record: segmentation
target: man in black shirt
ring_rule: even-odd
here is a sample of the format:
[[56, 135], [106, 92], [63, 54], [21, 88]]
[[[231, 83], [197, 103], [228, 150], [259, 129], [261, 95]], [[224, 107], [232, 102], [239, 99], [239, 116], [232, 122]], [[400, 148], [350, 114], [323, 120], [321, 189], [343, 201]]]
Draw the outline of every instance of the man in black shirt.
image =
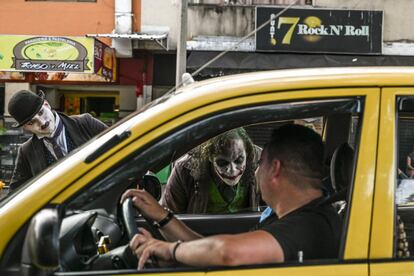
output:
[[323, 203], [323, 198], [319, 198], [279, 219], [274, 213], [269, 217], [257, 226], [257, 229], [265, 230], [274, 236], [279, 243], [283, 251], [285, 261], [290, 260], [313, 259], [322, 259], [337, 258], [340, 234], [339, 230], [340, 226], [336, 211], [329, 205]]
[[274, 131], [269, 142], [263, 151], [256, 174], [257, 181], [264, 201], [272, 208], [274, 214], [263, 220], [256, 229], [247, 233], [232, 235], [218, 235], [204, 238], [187, 227], [159, 205], [149, 194], [142, 190], [129, 190], [123, 195], [122, 200], [128, 197], [132, 197], [134, 204], [144, 216], [158, 223], [161, 232], [169, 242], [154, 239], [147, 231], [143, 230], [131, 240], [130, 247], [139, 259], [139, 268], [143, 267], [148, 258], [155, 257], [167, 262], [172, 261], [194, 266], [227, 265], [231, 266], [248, 264], [275, 263], [305, 259], [337, 258], [339, 245], [340, 229], [340, 220], [333, 207], [324, 203], [322, 188], [323, 152], [323, 143], [321, 137], [312, 130], [306, 127], [297, 125], [285, 125]]

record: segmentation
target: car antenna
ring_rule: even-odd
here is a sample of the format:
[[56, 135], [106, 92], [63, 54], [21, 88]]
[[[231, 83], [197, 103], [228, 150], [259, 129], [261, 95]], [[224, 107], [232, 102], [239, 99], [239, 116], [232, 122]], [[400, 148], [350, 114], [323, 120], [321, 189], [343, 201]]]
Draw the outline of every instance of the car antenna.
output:
[[285, 8], [275, 15], [272, 15], [271, 18], [245, 36], [235, 44], [219, 54], [210, 60], [190, 75], [189, 73], [184, 73], [182, 77], [182, 80], [175, 86], [170, 89], [165, 95], [168, 95], [172, 93], [182, 86], [184, 86], [188, 84], [188, 80], [189, 76], [194, 77], [195, 76], [205, 68], [223, 56], [227, 53], [235, 49], [236, 48], [243, 42], [248, 38], [253, 35], [260, 30], [270, 23], [270, 21], [275, 19], [277, 18], [289, 9], [299, 1], [300, 0], [294, 0], [287, 6]]

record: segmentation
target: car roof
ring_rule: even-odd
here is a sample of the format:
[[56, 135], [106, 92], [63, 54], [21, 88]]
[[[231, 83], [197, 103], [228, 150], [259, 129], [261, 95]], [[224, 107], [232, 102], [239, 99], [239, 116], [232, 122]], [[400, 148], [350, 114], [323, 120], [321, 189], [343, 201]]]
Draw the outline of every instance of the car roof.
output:
[[[276, 70], [256, 72], [232, 75], [196, 82], [192, 84], [181, 88], [150, 103], [142, 110], [149, 114], [155, 112], [159, 121], [166, 115], [171, 118], [175, 112], [182, 113], [186, 110], [191, 110], [210, 103], [222, 101], [227, 99], [261, 93], [293, 90], [335, 88], [348, 87], [381, 87], [404, 86], [414, 86], [414, 67], [388, 67], [342, 67], [326, 68], [294, 69]], [[130, 119], [138, 114], [134, 113], [127, 117]], [[139, 122], [133, 119], [131, 122], [134, 125]], [[162, 108], [153, 108], [166, 103]]]
[[[240, 87], [255, 87], [255, 92], [265, 91], [270, 90], [274, 91], [285, 90], [333, 87], [374, 86], [405, 86], [414, 84], [413, 76], [414, 72], [414, 67], [393, 67], [343, 67], [296, 69], [273, 70], [232, 75], [216, 78], [194, 83], [178, 90], [175, 94], [181, 94], [191, 90], [198, 90], [197, 98], [201, 96], [202, 91], [209, 91], [208, 94], [221, 93], [219, 91], [239, 88]], [[238, 95], [244, 91], [237, 91]]]

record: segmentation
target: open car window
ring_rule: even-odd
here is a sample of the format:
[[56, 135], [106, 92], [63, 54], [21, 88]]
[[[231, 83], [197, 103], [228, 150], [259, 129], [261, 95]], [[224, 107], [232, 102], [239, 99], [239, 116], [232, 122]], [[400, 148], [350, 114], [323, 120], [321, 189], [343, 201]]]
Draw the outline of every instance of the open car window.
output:
[[[213, 146], [214, 142], [222, 141], [221, 135], [217, 136], [207, 141], [186, 153], [184, 156], [174, 161], [156, 173], [157, 177], [160, 181], [163, 193], [161, 203], [172, 210], [176, 213], [206, 213], [210, 214], [217, 213], [229, 213], [258, 211], [266, 209], [266, 204], [262, 201], [255, 203], [250, 202], [234, 210], [230, 209], [226, 210], [217, 210], [213, 211], [208, 209], [202, 212], [197, 208], [188, 203], [189, 198], [184, 198], [187, 202], [179, 204], [174, 201], [171, 193], [182, 187], [189, 188], [200, 189], [200, 187], [189, 187], [183, 183], [182, 179], [183, 175], [191, 185], [206, 185], [208, 181], [212, 181], [211, 178], [218, 177], [219, 172], [215, 171], [214, 165], [213, 161], [209, 160], [209, 152]], [[247, 146], [247, 158], [246, 167], [239, 182], [245, 185], [255, 183], [254, 179], [248, 179], [247, 174], [255, 171], [257, 162], [261, 152], [270, 136], [273, 129], [277, 128], [287, 123], [293, 123], [306, 126], [314, 130], [322, 136], [325, 119], [323, 116], [317, 117], [284, 121], [276, 121], [260, 123], [245, 126], [232, 130], [233, 134], [240, 132], [248, 137], [240, 137]], [[250, 152], [252, 145], [254, 153]], [[183, 199], [178, 194], [178, 200]], [[178, 204], [182, 209], [177, 209]], [[203, 177], [203, 173], [208, 175]]]
[[[331, 99], [311, 101], [302, 101], [279, 103], [257, 106], [246, 107], [242, 109], [224, 111], [220, 114], [216, 114], [192, 124], [175, 130], [169, 134], [143, 149], [141, 149], [127, 157], [119, 164], [101, 175], [101, 177], [89, 185], [86, 191], [82, 191], [70, 203], [68, 207], [73, 209], [90, 208], [97, 204], [102, 204], [98, 200], [104, 197], [111, 190], [123, 190], [137, 186], [143, 175], [149, 171], [158, 172], [191, 150], [207, 140], [228, 130], [238, 127], [245, 127], [259, 147], [263, 146], [272, 128], [291, 122], [296, 122], [317, 128], [322, 134], [324, 126], [322, 121], [330, 118], [332, 122], [336, 117], [346, 117], [345, 123], [341, 118], [341, 124], [331, 123], [328, 135], [334, 137], [335, 132], [339, 132], [341, 136], [338, 141], [355, 143], [354, 141], [357, 134], [355, 128], [358, 121], [354, 121], [361, 109], [361, 99], [355, 98], [346, 98], [344, 99]], [[335, 142], [327, 144], [326, 158], [328, 159], [339, 142]], [[113, 206], [108, 206], [108, 211], [115, 211], [117, 202], [114, 202]], [[347, 124], [347, 128], [343, 129], [343, 123]], [[308, 123], [314, 121], [315, 123]]]

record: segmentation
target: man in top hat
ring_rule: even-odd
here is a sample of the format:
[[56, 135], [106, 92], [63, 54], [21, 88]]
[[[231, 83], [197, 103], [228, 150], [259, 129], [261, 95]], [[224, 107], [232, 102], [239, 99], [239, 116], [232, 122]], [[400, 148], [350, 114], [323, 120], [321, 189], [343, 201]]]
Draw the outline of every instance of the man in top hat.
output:
[[62, 113], [54, 111], [49, 104], [44, 98], [44, 93], [36, 94], [27, 90], [21, 90], [13, 95], [8, 104], [8, 110], [11, 116], [17, 121], [12, 127], [16, 128], [21, 127], [34, 135], [22, 145], [19, 149], [16, 163], [10, 185], [10, 189], [14, 190], [26, 181], [39, 173], [50, 165], [107, 128], [107, 126], [87, 113], [79, 115], [68, 116]]

